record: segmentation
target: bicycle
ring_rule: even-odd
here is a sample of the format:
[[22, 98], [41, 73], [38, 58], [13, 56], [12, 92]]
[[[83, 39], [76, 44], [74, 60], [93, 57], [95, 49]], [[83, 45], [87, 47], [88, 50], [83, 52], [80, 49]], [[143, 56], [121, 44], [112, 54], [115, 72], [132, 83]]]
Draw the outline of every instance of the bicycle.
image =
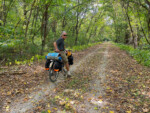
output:
[[[46, 59], [50, 59], [49, 72], [49, 78], [51, 82], [53, 82], [57, 81], [57, 79], [59, 75], [59, 73], [62, 73], [65, 77], [67, 73], [67, 72], [64, 67], [64, 63], [63, 62], [60, 54], [58, 53], [49, 53], [49, 58], [47, 55], [48, 58]], [[68, 56], [69, 65], [72, 65], [73, 63], [73, 57], [71, 51], [72, 50], [67, 50], [67, 54], [66, 52], [67, 58]], [[70, 58], [72, 58], [72, 61], [69, 59]]]

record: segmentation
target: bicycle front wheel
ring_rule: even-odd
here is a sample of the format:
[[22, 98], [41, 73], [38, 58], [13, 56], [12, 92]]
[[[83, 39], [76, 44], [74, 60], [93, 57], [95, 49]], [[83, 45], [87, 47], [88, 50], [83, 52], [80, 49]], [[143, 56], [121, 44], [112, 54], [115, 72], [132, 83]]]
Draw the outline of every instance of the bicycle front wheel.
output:
[[57, 72], [50, 68], [49, 73], [49, 77], [50, 81], [55, 82], [57, 80], [58, 76], [58, 72]]

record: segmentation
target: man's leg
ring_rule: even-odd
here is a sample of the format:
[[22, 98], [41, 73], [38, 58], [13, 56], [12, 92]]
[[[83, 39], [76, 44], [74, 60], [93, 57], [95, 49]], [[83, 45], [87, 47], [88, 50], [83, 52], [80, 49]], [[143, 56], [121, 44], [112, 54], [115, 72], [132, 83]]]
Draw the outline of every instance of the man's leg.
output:
[[69, 70], [69, 65], [67, 61], [66, 65], [67, 73], [67, 77], [71, 77], [71, 74]]
[[69, 65], [70, 64], [66, 63], [66, 68], [68, 72], [69, 70]]
[[67, 71], [67, 77], [70, 77], [71, 75], [69, 69], [68, 59], [64, 51], [60, 53], [63, 61], [66, 67]]

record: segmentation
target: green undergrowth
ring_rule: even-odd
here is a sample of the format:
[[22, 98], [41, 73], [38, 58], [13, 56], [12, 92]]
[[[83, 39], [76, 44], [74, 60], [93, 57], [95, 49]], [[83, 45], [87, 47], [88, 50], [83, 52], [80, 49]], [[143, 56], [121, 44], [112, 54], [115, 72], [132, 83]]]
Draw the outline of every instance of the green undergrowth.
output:
[[23, 65], [28, 64], [29, 66], [33, 64], [34, 61], [38, 61], [38, 62], [42, 60], [40, 59], [45, 59], [45, 56], [38, 55], [34, 55], [36, 56], [32, 56], [30, 59], [26, 59], [22, 61], [16, 60], [14, 62], [10, 62], [12, 61], [6, 63], [5, 65], [7, 66], [16, 65]]
[[[48, 54], [46, 53], [44, 53], [43, 57], [42, 55], [38, 55], [38, 54], [33, 56], [29, 58], [25, 58], [24, 60], [17, 60], [17, 59], [13, 61], [11, 60], [10, 59], [7, 63], [6, 61], [6, 66], [15, 65], [13, 64], [17, 65], [21, 65], [28, 64], [30, 67], [31, 63], [32, 65], [34, 61], [38, 61], [38, 62], [44, 59], [46, 58], [44, 57]], [[71, 47], [73, 48], [68, 48], [71, 49], [74, 53], [76, 51], [80, 51], [88, 48], [89, 47], [94, 46], [101, 43], [102, 42], [97, 42], [99, 43], [93, 43], [85, 45], [75, 46]], [[53, 53], [53, 51], [48, 52], [51, 53]]]
[[135, 49], [131, 46], [122, 44], [114, 44], [119, 47], [120, 47], [120, 49], [124, 50], [132, 56], [137, 62], [146, 66], [150, 67], [150, 51], [149, 50], [145, 50]]

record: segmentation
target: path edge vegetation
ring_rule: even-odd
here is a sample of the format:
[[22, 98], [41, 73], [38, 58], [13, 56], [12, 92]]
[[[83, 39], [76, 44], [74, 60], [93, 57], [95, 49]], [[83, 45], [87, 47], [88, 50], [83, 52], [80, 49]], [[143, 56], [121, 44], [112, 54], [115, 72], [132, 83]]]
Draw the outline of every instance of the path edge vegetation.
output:
[[[40, 61], [45, 59], [45, 57], [48, 53], [52, 53], [55, 51], [48, 51], [50, 52], [45, 52], [44, 55], [40, 55], [38, 54], [33, 56], [29, 59], [25, 59], [21, 61], [22, 60], [18, 61], [20, 60], [14, 60], [12, 63], [11, 61], [6, 63], [5, 65], [7, 66], [11, 66], [12, 64], [17, 65], [23, 65], [28, 64], [30, 67], [31, 63], [32, 65], [34, 61], [36, 61], [40, 62]], [[84, 50], [88, 48], [102, 43], [103, 42], [99, 42], [95, 43], [91, 43], [83, 45], [73, 46], [72, 48], [68, 48], [65, 50], [72, 50], [72, 52], [76, 52]]]
[[138, 48], [135, 49], [134, 47], [130, 45], [126, 45], [119, 43], [113, 43], [122, 50], [125, 50], [127, 53], [128, 54], [134, 58], [137, 62], [145, 66], [150, 67], [150, 51], [149, 50], [145, 50]]

